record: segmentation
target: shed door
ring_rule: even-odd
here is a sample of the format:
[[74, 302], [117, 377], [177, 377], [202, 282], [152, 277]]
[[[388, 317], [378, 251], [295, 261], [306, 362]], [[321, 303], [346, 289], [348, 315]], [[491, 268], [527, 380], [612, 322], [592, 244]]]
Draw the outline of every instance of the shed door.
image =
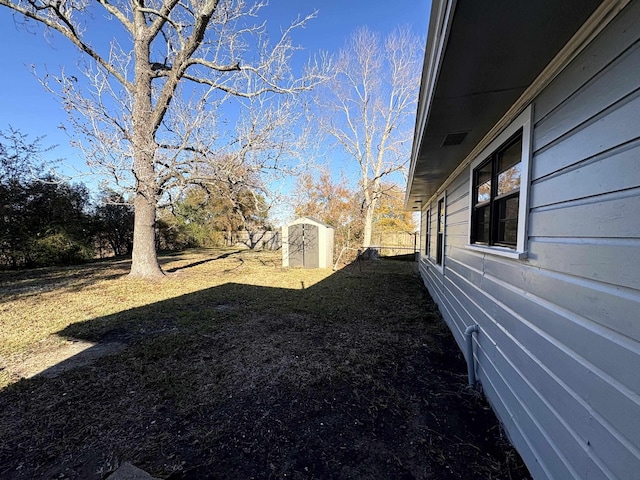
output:
[[319, 268], [318, 227], [310, 224], [296, 224], [290, 226], [288, 231], [289, 239], [289, 267]]
[[304, 224], [296, 224], [294, 225], [290, 225], [288, 229], [289, 245], [289, 267], [304, 267], [304, 241], [303, 230]]
[[303, 256], [304, 254], [303, 265], [306, 268], [318, 268], [319, 266], [318, 232], [319, 230], [317, 226], [310, 224], [303, 224], [303, 239], [304, 243]]

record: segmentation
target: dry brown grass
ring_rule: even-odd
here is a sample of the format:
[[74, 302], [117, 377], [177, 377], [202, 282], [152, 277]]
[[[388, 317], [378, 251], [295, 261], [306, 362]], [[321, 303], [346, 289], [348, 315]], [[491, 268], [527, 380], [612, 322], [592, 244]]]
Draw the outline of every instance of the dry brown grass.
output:
[[[217, 249], [204, 249], [163, 256], [161, 262], [168, 276], [157, 282], [129, 279], [127, 275], [130, 264], [127, 260], [98, 262], [86, 265], [61, 268], [47, 268], [16, 272], [0, 271], [0, 366], [4, 366], [44, 349], [53, 350], [66, 343], [68, 335], [59, 335], [66, 327], [76, 324], [76, 330], [82, 339], [100, 327], [101, 319], [109, 317], [109, 328], [115, 328], [119, 319], [126, 323], [130, 321], [129, 311], [228, 283], [289, 289], [301, 289], [303, 284], [309, 287], [333, 273], [328, 270], [281, 269], [280, 252], [258, 252]], [[0, 371], [0, 389], [12, 382], [8, 369]], [[178, 316], [188, 321], [189, 312], [180, 312]], [[85, 335], [81, 332], [86, 327]]]
[[281, 269], [279, 253], [208, 250], [163, 257], [163, 266], [171, 275], [157, 283], [127, 279], [127, 262], [103, 262], [81, 267], [0, 274], [2, 354], [5, 368], [70, 340], [106, 345], [117, 343], [123, 349], [87, 364], [75, 367], [50, 378], [20, 379], [10, 367], [1, 372], [4, 389], [0, 390], [0, 478], [102, 478], [126, 460], [162, 478], [372, 478], [504, 479], [527, 478], [526, 468], [504, 441], [494, 416], [481, 397], [465, 389], [465, 368], [458, 350], [416, 274], [415, 263], [389, 260], [355, 263], [339, 271]]

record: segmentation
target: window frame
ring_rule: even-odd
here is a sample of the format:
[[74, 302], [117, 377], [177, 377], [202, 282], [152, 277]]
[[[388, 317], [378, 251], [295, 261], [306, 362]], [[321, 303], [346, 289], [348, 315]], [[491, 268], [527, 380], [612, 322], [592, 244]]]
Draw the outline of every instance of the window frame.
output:
[[[471, 162], [469, 172], [469, 216], [468, 249], [516, 259], [523, 259], [527, 257], [527, 228], [528, 224], [530, 171], [532, 146], [532, 119], [533, 109], [531, 104], [506, 128]], [[494, 157], [497, 153], [506, 149], [521, 130], [522, 141], [520, 189], [518, 196], [519, 201], [518, 210], [517, 240], [514, 247], [473, 243], [474, 225], [474, 179], [476, 170]], [[494, 224], [489, 226], [494, 229]]]
[[431, 228], [430, 224], [431, 218], [430, 219], [431, 208], [429, 207], [425, 210], [423, 219], [425, 226], [425, 244], [424, 242], [425, 250], [424, 257], [429, 259], [430, 254], [430, 250], [431, 240], [430, 242]]
[[[516, 242], [511, 242], [504, 238], [500, 238], [500, 227], [501, 219], [498, 215], [502, 205], [512, 199], [519, 198], [520, 184], [520, 178], [518, 178], [518, 187], [502, 194], [498, 191], [501, 174], [509, 169], [500, 170], [500, 164], [503, 154], [520, 143], [520, 148], [516, 157], [517, 161], [513, 166], [518, 165], [522, 166], [522, 133], [519, 129], [514, 135], [502, 145], [483, 162], [473, 170], [473, 182], [472, 187], [473, 197], [472, 202], [473, 206], [471, 232], [471, 243], [475, 245], [496, 246], [502, 246], [516, 250]], [[480, 240], [478, 215], [486, 209], [488, 215], [487, 226], [486, 239]], [[480, 193], [480, 189], [488, 181], [490, 185], [487, 199], [482, 201], [476, 200]], [[488, 179], [483, 182], [480, 177], [488, 174]]]
[[436, 226], [435, 230], [436, 238], [436, 250], [434, 260], [435, 265], [440, 269], [444, 269], [446, 242], [446, 211], [447, 207], [446, 196], [446, 190], [443, 195], [437, 199], [436, 206]]

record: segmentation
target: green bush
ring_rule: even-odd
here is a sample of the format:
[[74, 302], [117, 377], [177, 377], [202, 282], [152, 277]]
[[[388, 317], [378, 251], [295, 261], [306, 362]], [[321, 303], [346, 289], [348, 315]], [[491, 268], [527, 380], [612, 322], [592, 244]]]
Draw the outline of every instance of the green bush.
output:
[[56, 232], [40, 238], [33, 239], [30, 246], [30, 256], [31, 262], [35, 266], [60, 265], [65, 265], [81, 263], [89, 260], [93, 258], [94, 254], [93, 248], [76, 240], [65, 232]]
[[171, 250], [176, 251], [188, 248], [210, 248], [221, 247], [225, 245], [224, 236], [223, 232], [214, 230], [209, 224], [200, 224], [193, 222], [186, 223], [183, 218], [167, 215], [157, 221], [158, 244], [158, 248], [162, 250]]

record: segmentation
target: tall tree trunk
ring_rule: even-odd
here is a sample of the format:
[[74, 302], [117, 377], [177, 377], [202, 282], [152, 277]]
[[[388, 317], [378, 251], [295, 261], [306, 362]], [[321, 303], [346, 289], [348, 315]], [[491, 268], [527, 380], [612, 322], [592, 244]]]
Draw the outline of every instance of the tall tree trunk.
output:
[[[156, 182], [154, 163], [157, 149], [157, 144], [151, 123], [153, 109], [152, 102], [152, 73], [150, 65], [150, 38], [140, 33], [134, 38], [135, 72], [132, 127], [133, 131], [132, 143], [133, 147], [134, 173], [136, 177], [136, 196], [134, 202], [134, 237], [130, 277], [156, 278], [164, 275], [157, 261], [155, 230], [158, 188]], [[135, 17], [136, 29], [140, 32], [146, 31], [144, 15], [138, 10]]]
[[366, 249], [371, 246], [372, 228], [373, 223], [375, 206], [375, 202], [368, 202], [365, 213], [364, 232], [363, 244], [363, 248]]
[[[363, 186], [365, 213], [363, 239], [363, 248], [365, 250], [371, 246], [372, 231], [373, 227], [374, 215], [378, 200], [380, 196], [381, 185], [379, 179], [369, 180], [366, 176], [363, 180]], [[375, 171], [376, 175], [378, 175], [379, 167], [377, 167]]]
[[154, 189], [154, 184], [153, 172], [153, 164], [147, 164], [135, 169], [138, 176], [138, 187], [135, 199], [134, 234], [131, 271], [129, 275], [133, 277], [153, 278], [164, 276], [158, 264], [156, 249], [156, 233], [155, 229], [156, 219], [156, 195]]

